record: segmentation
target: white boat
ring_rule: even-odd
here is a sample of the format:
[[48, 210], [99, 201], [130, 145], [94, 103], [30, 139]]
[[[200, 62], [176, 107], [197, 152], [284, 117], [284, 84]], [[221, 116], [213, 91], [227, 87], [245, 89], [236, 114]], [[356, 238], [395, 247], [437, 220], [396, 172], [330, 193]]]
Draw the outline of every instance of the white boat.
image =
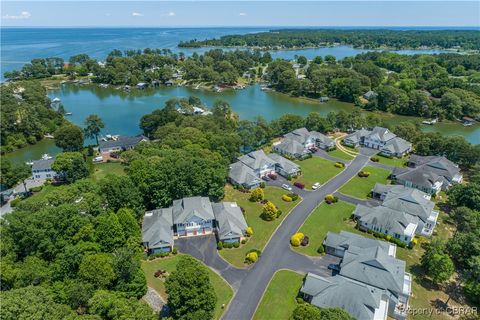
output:
[[42, 155], [41, 159], [44, 160], [48, 160], [53, 159], [53, 157], [46, 153]]
[[27, 160], [26, 165], [31, 166], [33, 166], [34, 162], [32, 161], [28, 161]]
[[69, 116], [73, 114], [72, 112], [67, 112], [63, 115], [68, 116]]

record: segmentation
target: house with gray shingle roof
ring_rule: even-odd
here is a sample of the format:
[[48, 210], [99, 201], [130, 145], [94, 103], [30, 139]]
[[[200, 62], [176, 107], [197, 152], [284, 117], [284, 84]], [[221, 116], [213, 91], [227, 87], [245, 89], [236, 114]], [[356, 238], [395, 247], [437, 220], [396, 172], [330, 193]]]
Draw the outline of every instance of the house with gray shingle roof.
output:
[[304, 127], [295, 130], [291, 132], [284, 135], [283, 139], [279, 142], [273, 144], [272, 150], [280, 154], [285, 155], [296, 158], [303, 158], [310, 153], [309, 149], [316, 147], [323, 149], [332, 149], [335, 145], [334, 141], [328, 137], [318, 132], [314, 131], [309, 131]]
[[383, 155], [390, 157], [401, 157], [411, 152], [412, 148], [412, 143], [409, 142], [399, 137], [395, 137], [387, 142], [381, 149], [380, 152]]
[[401, 157], [412, 151], [412, 144], [409, 142], [397, 136], [386, 128], [382, 127], [374, 127], [372, 130], [360, 129], [346, 136], [343, 141], [346, 145], [354, 147], [363, 146], [374, 149], [379, 150], [381, 154], [391, 157]]
[[373, 287], [341, 276], [337, 276], [329, 278], [319, 276], [309, 272], [300, 291], [303, 295], [304, 300], [320, 308], [340, 308], [346, 311], [356, 319], [368, 320], [387, 319], [388, 315], [388, 303], [389, 299], [386, 290]]
[[238, 161], [230, 165], [229, 175], [228, 176], [229, 180], [233, 185], [240, 186], [248, 189], [258, 187], [261, 182], [261, 178], [270, 174], [275, 174], [277, 173], [285, 177], [292, 176], [297, 176], [301, 171], [299, 166], [293, 162], [277, 154], [265, 154], [263, 150], [258, 150], [249, 153], [238, 158]]
[[34, 179], [52, 179], [56, 177], [57, 176], [57, 172], [55, 172], [52, 168], [52, 166], [55, 160], [56, 159], [53, 158], [49, 159], [42, 159], [34, 161], [33, 160], [32, 169], [32, 174]]
[[375, 98], [379, 95], [377, 93], [371, 90], [362, 95], [364, 96], [363, 97], [367, 100], [369, 100], [373, 98]]
[[406, 168], [395, 168], [392, 173], [392, 179], [395, 183], [421, 190], [430, 194], [436, 194], [443, 190], [447, 190], [454, 184], [463, 182], [463, 176], [458, 166], [453, 162], [442, 156], [424, 156], [412, 155], [407, 163], [408, 167]]
[[211, 234], [215, 231], [220, 242], [239, 242], [244, 238], [247, 227], [247, 224], [240, 208], [235, 202], [212, 203], [207, 197], [187, 197], [174, 201], [171, 207], [167, 208], [158, 209], [146, 212], [142, 224], [142, 242], [146, 249], [150, 253], [154, 253], [170, 251], [174, 244], [174, 239], [181, 237], [187, 237]]
[[148, 138], [142, 135], [136, 136], [113, 136], [109, 139], [105, 141], [103, 140], [99, 141], [98, 149], [100, 154], [115, 152], [123, 151], [127, 150], [132, 149], [138, 144], [143, 141], [148, 141]]
[[365, 138], [371, 131], [361, 128], [363, 129], [361, 129], [349, 134], [344, 138], [343, 143], [348, 146], [353, 147], [357, 147], [364, 144], [363, 143]]
[[396, 246], [395, 244], [384, 241], [368, 238], [360, 235], [345, 231], [341, 231], [338, 233], [328, 232], [326, 237], [323, 243], [326, 253], [340, 257], [343, 257], [345, 253], [349, 248], [350, 246], [354, 246], [362, 248], [369, 248], [373, 249], [377, 247], [380, 247], [389, 253], [390, 255], [395, 256], [396, 252]]
[[328, 278], [309, 273], [306, 278], [300, 292], [306, 301], [321, 308], [328, 307], [338, 307], [346, 311], [357, 319], [386, 319], [387, 315], [394, 319], [405, 320], [407, 315], [409, 297], [411, 293], [411, 275], [405, 271], [406, 265], [404, 261], [395, 258], [396, 251], [386, 242], [367, 238], [347, 232], [341, 232], [337, 234], [329, 232], [324, 242], [325, 248], [340, 249], [342, 258], [339, 265], [339, 270], [337, 274]]

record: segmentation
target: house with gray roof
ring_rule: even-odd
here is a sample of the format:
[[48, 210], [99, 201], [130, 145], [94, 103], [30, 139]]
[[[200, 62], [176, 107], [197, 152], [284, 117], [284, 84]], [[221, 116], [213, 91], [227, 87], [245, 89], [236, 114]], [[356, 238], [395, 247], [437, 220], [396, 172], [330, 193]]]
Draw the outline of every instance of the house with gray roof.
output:
[[334, 256], [343, 257], [345, 253], [349, 248], [350, 246], [354, 246], [362, 248], [368, 248], [375, 249], [376, 247], [380, 247], [387, 252], [390, 256], [395, 256], [396, 252], [396, 246], [395, 244], [384, 241], [368, 238], [360, 235], [345, 231], [341, 231], [338, 233], [328, 232], [323, 244], [325, 248], [325, 252]]
[[44, 179], [52, 179], [56, 177], [57, 176], [57, 172], [55, 172], [52, 168], [53, 162], [54, 164], [55, 159], [53, 158], [48, 159], [46, 158], [47, 159], [42, 159], [34, 161], [33, 160], [32, 167], [32, 174], [33, 178], [37, 180]]
[[463, 176], [458, 166], [447, 158], [442, 156], [424, 156], [412, 155], [407, 164], [408, 168], [395, 168], [392, 172], [392, 179], [395, 183], [421, 190], [430, 194], [437, 194], [442, 190], [447, 190], [454, 184], [463, 182]]
[[316, 147], [323, 149], [330, 149], [336, 146], [335, 145], [334, 141], [321, 133], [314, 131], [310, 131], [303, 127], [295, 130], [291, 132], [284, 135], [283, 139], [279, 142], [273, 144], [272, 150], [280, 154], [285, 155], [296, 158], [303, 158], [310, 153], [309, 149]]
[[142, 135], [134, 136], [124, 136], [118, 135], [120, 136], [112, 136], [108, 139], [99, 141], [98, 149], [100, 154], [102, 154], [114, 152], [118, 152], [127, 150], [132, 149], [138, 144], [143, 141], [148, 141], [148, 138]]
[[172, 208], [166, 208], [162, 209], [158, 209], [146, 212], [142, 224], [142, 243], [149, 253], [169, 252], [173, 247], [174, 242], [173, 237], [173, 223]]
[[220, 241], [225, 242], [240, 242], [240, 239], [244, 237], [245, 231], [248, 227], [246, 221], [240, 208], [235, 202], [222, 202], [220, 203], [213, 203], [212, 206], [216, 221], [217, 234]]
[[234, 202], [211, 203], [209, 198], [197, 196], [174, 200], [171, 207], [158, 209], [146, 212], [142, 224], [142, 240], [147, 252], [154, 253], [170, 251], [174, 244], [174, 239], [182, 237], [191, 237], [211, 234], [215, 232], [219, 240], [223, 242], [239, 242], [244, 238], [247, 227], [247, 223], [239, 206]]
[[230, 168], [228, 178], [231, 183], [237, 186], [241, 186], [248, 189], [258, 187], [261, 182], [261, 178], [270, 174], [275, 174], [277, 173], [285, 177], [299, 175], [301, 171], [299, 166], [293, 162], [277, 154], [265, 154], [263, 150], [257, 150], [244, 155], [238, 158], [238, 161], [230, 165]]
[[338, 265], [339, 271], [332, 277], [323, 277], [310, 273], [306, 277], [300, 293], [307, 302], [319, 307], [340, 307], [357, 319], [385, 319], [389, 317], [400, 320], [405, 320], [407, 315], [409, 297], [411, 293], [412, 276], [404, 270], [406, 265], [404, 261], [395, 258], [396, 247], [386, 242], [368, 238], [355, 234], [343, 231], [337, 234], [329, 232], [324, 242], [328, 254], [332, 253], [343, 258]]
[[386, 128], [382, 127], [374, 127], [372, 130], [360, 129], [348, 135], [344, 138], [344, 144], [353, 147], [363, 146], [374, 149], [379, 150], [381, 154], [391, 157], [401, 157], [412, 151], [412, 144], [409, 142], [397, 136]]
[[411, 294], [411, 286], [412, 278], [410, 274], [405, 271], [406, 266], [405, 262], [389, 255], [386, 251], [379, 247], [374, 250], [367, 248], [359, 248], [352, 245], [346, 252], [340, 264], [340, 270], [339, 275], [349, 279], [363, 283], [376, 288], [385, 290], [389, 298], [388, 314], [395, 319], [405, 319], [408, 306], [408, 301]]
[[369, 100], [373, 98], [375, 98], [379, 95], [374, 91], [371, 90], [362, 95], [364, 96], [363, 97], [367, 100]]
[[303, 296], [304, 300], [320, 308], [341, 308], [347, 312], [356, 319], [369, 320], [386, 320], [388, 316], [388, 308], [389, 298], [386, 290], [378, 288], [340, 276], [336, 276], [329, 278], [322, 277], [312, 273], [308, 273], [300, 291]]

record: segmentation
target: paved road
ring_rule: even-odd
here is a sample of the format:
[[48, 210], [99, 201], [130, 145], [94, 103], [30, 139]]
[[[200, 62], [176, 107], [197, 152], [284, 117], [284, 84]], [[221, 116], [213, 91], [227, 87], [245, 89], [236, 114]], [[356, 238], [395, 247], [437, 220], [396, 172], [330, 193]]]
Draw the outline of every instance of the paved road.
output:
[[225, 314], [222, 319], [234, 320], [251, 319], [262, 296], [270, 280], [276, 271], [283, 268], [290, 268], [295, 270], [310, 271], [326, 274], [325, 266], [330, 262], [326, 259], [333, 259], [333, 257], [325, 256], [325, 259], [319, 258], [315, 259], [302, 256], [291, 251], [289, 245], [289, 239], [291, 235], [297, 231], [313, 209], [321, 202], [327, 194], [332, 194], [350, 179], [355, 176], [360, 169], [368, 162], [368, 156], [362, 155], [358, 155], [345, 169], [345, 170], [317, 190], [309, 193], [304, 196], [303, 201], [292, 210], [282, 223], [265, 248], [260, 259], [249, 269], [245, 276], [241, 281], [237, 291]]
[[336, 162], [342, 162], [346, 164], [348, 164], [352, 161], [331, 156], [328, 152], [324, 151], [326, 150], [319, 149], [312, 155], [315, 156], [320, 157], [325, 159], [328, 160]]
[[[39, 180], [35, 180], [31, 178], [25, 180], [26, 188], [28, 190], [31, 188], [43, 185], [46, 181], [43, 179]], [[10, 212], [14, 209], [10, 206], [10, 201], [14, 199], [12, 198], [0, 208], [0, 219], [5, 214]], [[20, 193], [25, 191], [25, 187], [23, 183], [19, 184], [13, 188], [13, 194], [15, 194]]]
[[333, 195], [337, 196], [340, 200], [356, 205], [360, 204], [371, 207], [379, 206], [381, 203], [381, 201], [374, 199], [370, 199], [366, 200], [358, 199], [357, 198], [342, 194], [343, 193], [337, 192]]

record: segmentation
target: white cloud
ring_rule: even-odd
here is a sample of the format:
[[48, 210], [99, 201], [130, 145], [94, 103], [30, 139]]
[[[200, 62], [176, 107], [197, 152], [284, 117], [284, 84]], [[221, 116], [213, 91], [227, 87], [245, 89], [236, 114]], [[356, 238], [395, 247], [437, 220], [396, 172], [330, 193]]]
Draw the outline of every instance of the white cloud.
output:
[[23, 11], [18, 15], [10, 15], [8, 14], [3, 16], [2, 18], [5, 19], [13, 20], [28, 19], [31, 17], [31, 13], [27, 11]]
[[175, 16], [176, 15], [175, 12], [170, 12], [166, 15], [171, 16]]
[[239, 16], [246, 16], [247, 14], [243, 12], [239, 13]]
[[164, 13], [161, 13], [161, 16], [166, 16], [171, 17], [176, 16], [176, 13], [174, 12], [168, 12]]
[[140, 17], [144, 15], [143, 14], [138, 12], [132, 12], [132, 16], [136, 17]]

